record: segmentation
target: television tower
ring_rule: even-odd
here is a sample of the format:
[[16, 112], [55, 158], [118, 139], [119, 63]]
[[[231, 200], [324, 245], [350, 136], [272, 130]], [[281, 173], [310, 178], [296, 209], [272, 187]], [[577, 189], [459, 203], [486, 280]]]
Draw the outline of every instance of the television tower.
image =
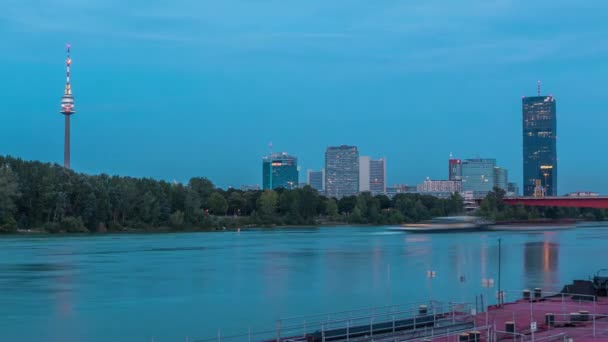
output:
[[70, 168], [70, 117], [75, 113], [74, 106], [74, 100], [71, 89], [70, 80], [70, 68], [71, 64], [70, 51], [71, 45], [67, 43], [66, 48], [67, 51], [66, 66], [67, 75], [66, 79], [65, 92], [62, 97], [61, 104], [61, 109], [60, 113], [64, 115], [65, 119], [65, 131], [64, 154], [64, 167], [68, 169]]

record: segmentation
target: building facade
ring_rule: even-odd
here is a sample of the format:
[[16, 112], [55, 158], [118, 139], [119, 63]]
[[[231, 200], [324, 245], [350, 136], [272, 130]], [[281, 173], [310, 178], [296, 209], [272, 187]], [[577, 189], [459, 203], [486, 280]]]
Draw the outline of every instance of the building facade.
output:
[[567, 197], [598, 197], [600, 194], [596, 192], [580, 191], [576, 192], [571, 192], [565, 195]]
[[386, 194], [386, 159], [384, 158], [374, 160], [370, 160], [370, 176], [369, 181], [371, 194], [374, 196], [382, 194]]
[[476, 159], [465, 159], [462, 163], [462, 187], [463, 191], [471, 191], [476, 198], [481, 198], [486, 196], [488, 192], [492, 191], [495, 184], [494, 175], [494, 169], [496, 166], [496, 159], [486, 159], [478, 158]]
[[263, 170], [262, 168], [263, 177], [262, 181], [264, 190], [281, 188], [292, 189], [298, 187], [299, 183], [298, 181], [299, 175], [296, 157], [283, 152], [284, 153], [273, 153], [270, 155], [263, 158]]
[[507, 196], [511, 196], [514, 197], [519, 196], [519, 188], [517, 184], [513, 182], [509, 182], [507, 188]]
[[383, 158], [375, 160], [370, 158], [369, 156], [359, 156], [359, 192], [371, 192], [372, 195], [386, 194], [386, 160]]
[[258, 185], [241, 185], [240, 190], [243, 191], [258, 191], [260, 190], [260, 186]]
[[497, 166], [494, 169], [494, 186], [499, 188], [505, 191], [506, 193], [508, 190], [508, 173], [507, 169]]
[[370, 191], [370, 168], [371, 158], [368, 156], [359, 156], [359, 192], [366, 192]]
[[533, 196], [540, 185], [545, 196], [557, 196], [557, 162], [556, 141], [557, 137], [556, 126], [556, 102], [554, 96], [542, 96], [525, 97], [522, 100], [523, 124], [523, 192], [524, 196]]
[[447, 178], [451, 181], [461, 181], [462, 179], [462, 162], [460, 159], [456, 159], [450, 158], [449, 161], [449, 178]]
[[422, 183], [417, 185], [417, 193], [444, 192], [450, 192], [448, 193], [462, 192], [462, 181], [438, 180], [432, 180], [428, 178]]
[[359, 153], [356, 146], [340, 145], [342, 146], [328, 147], [325, 154], [325, 192], [327, 196], [339, 198], [346, 196], [356, 195], [359, 190]]
[[314, 189], [320, 192], [324, 191], [324, 171], [323, 169], [319, 171], [308, 170], [307, 173], [307, 180], [306, 184], [310, 186]]
[[390, 198], [392, 198], [398, 194], [411, 193], [417, 193], [417, 186], [410, 186], [403, 184], [397, 184], [395, 185], [386, 187], [386, 195]]

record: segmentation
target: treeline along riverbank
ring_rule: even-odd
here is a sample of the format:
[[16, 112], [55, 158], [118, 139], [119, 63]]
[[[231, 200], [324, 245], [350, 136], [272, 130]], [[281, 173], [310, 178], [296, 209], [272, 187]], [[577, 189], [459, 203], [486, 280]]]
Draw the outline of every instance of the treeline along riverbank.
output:
[[50, 232], [95, 232], [133, 230], [196, 230], [240, 227], [251, 225], [316, 225], [324, 222], [366, 224], [395, 224], [422, 220], [437, 216], [461, 213], [463, 206], [462, 198], [456, 195], [449, 199], [440, 199], [430, 196], [411, 194], [403, 194], [391, 199], [383, 195], [374, 197], [367, 193], [340, 199], [328, 198], [309, 187], [291, 190], [242, 191], [234, 189], [224, 190], [216, 187], [206, 178], [191, 178], [187, 184], [173, 183], [151, 179], [102, 175], [90, 175], [74, 172], [58, 165], [0, 156], [0, 229], [4, 232], [15, 232], [19, 229], [35, 229]]
[[[242, 227], [251, 225], [262, 226], [285, 225], [315, 225], [326, 223], [374, 224], [378, 225], [416, 222], [438, 216], [459, 214], [463, 212], [463, 200], [457, 193], [448, 199], [440, 199], [429, 195], [411, 194], [400, 194], [391, 199], [384, 195], [374, 196], [368, 193], [338, 199], [325, 197], [309, 187], [291, 190], [284, 189], [257, 191], [224, 190], [216, 187], [206, 178], [191, 178], [187, 184], [165, 182], [152, 179], [78, 173], [53, 164], [0, 156], [0, 231], [7, 233], [16, 232], [20, 229], [32, 229], [53, 233], [122, 231], [201, 230]], [[481, 212], [484, 216], [492, 218], [579, 217], [583, 214], [598, 220], [608, 216], [605, 211], [556, 211], [540, 209], [507, 208], [501, 200], [502, 192], [492, 192], [482, 203]]]

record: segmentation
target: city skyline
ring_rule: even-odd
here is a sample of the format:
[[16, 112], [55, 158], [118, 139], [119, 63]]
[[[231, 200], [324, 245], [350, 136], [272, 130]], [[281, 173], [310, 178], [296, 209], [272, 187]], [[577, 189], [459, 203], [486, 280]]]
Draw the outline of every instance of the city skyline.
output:
[[[56, 3], [56, 10], [70, 15], [71, 23], [58, 22], [55, 16], [25, 0], [10, 6], [4, 14], [6, 46], [19, 45], [19, 54], [2, 54], [0, 68], [5, 76], [2, 89], [6, 97], [0, 153], [61, 164], [63, 147], [63, 122], [57, 119], [58, 86], [66, 81], [62, 46], [69, 40], [78, 50], [78, 61], [72, 82], [78, 90], [79, 119], [72, 122], [72, 169], [88, 173], [104, 173], [182, 181], [195, 176], [205, 176], [221, 187], [260, 183], [259, 157], [263, 155], [269, 139], [298, 156], [302, 170], [322, 168], [324, 148], [342, 144], [359, 145], [361, 155], [386, 155], [391, 162], [387, 164], [387, 185], [445, 178], [445, 158], [451, 151], [460, 159], [482, 156], [497, 158], [521, 188], [521, 96], [533, 94], [537, 79], [543, 80], [545, 93], [555, 95], [559, 102], [559, 193], [588, 190], [608, 194], [608, 185], [597, 182], [608, 168], [608, 164], [595, 158], [603, 153], [601, 141], [608, 119], [603, 104], [605, 96], [602, 85], [608, 73], [602, 66], [608, 51], [601, 37], [606, 31], [602, 16], [608, 4], [598, 3], [582, 6], [544, 1], [526, 5], [529, 10], [523, 13], [516, 1], [483, 2], [470, 0], [457, 5], [438, 3], [383, 4], [372, 8], [357, 2], [333, 22], [322, 21], [344, 11], [343, 6], [315, 1], [293, 7], [275, 6], [270, 14], [260, 3], [236, 10], [225, 4], [194, 3], [169, 10], [158, 1], [145, 2], [116, 15], [113, 1], [79, 4]], [[103, 21], [89, 21], [91, 8], [106, 14]], [[540, 8], [551, 13], [540, 23], [533, 13]], [[287, 116], [295, 118], [297, 129], [284, 129]], [[233, 19], [222, 22], [215, 19], [223, 16]], [[268, 19], [261, 23], [256, 17], [263, 15]]]

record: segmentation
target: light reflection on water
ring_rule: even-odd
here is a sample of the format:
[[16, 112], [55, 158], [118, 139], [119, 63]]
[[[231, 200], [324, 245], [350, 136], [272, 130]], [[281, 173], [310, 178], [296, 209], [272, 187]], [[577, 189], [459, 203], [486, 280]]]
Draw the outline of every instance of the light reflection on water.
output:
[[[320, 229], [282, 229], [216, 233], [47, 237], [3, 237], [0, 272], [0, 340], [93, 341], [121, 340], [146, 341], [183, 340], [214, 336], [219, 328], [226, 332], [244, 332], [249, 327], [272, 327], [275, 318], [424, 300], [431, 296], [440, 300], [473, 301], [476, 294], [487, 293], [481, 286], [481, 278], [498, 278], [498, 238], [502, 237], [502, 288], [517, 290], [539, 287], [549, 291], [559, 291], [563, 285], [575, 278], [585, 278], [608, 264], [600, 256], [604, 253], [608, 230], [600, 227], [569, 231], [534, 233], [409, 234], [391, 231], [381, 227], [340, 227]], [[425, 277], [428, 270], [437, 271], [435, 280]]]

